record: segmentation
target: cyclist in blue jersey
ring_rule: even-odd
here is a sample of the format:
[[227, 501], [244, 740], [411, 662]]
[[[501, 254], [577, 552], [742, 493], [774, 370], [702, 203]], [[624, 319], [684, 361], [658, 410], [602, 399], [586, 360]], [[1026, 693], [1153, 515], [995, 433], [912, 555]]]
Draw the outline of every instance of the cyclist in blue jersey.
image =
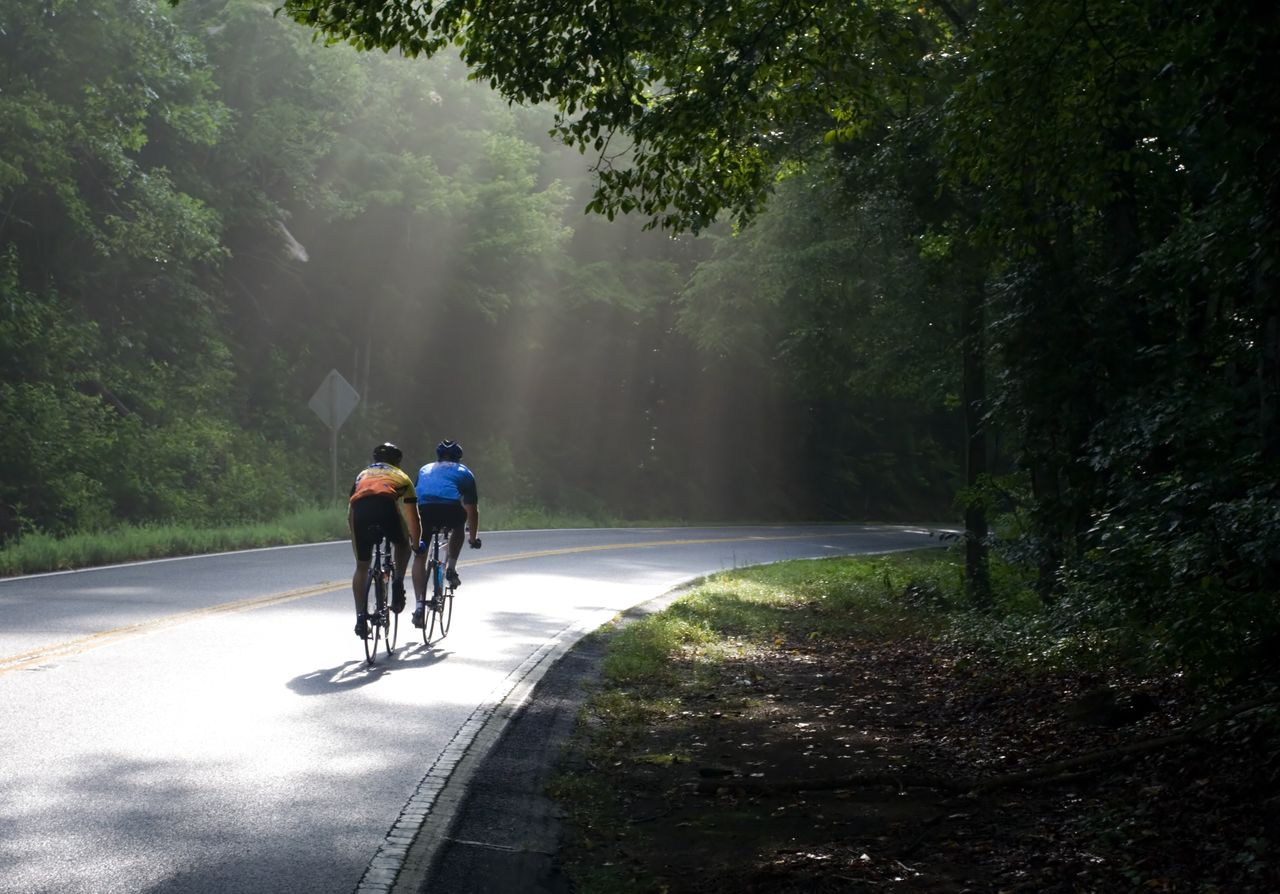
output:
[[[464, 537], [464, 528], [469, 530], [469, 543], [474, 548], [479, 548], [478, 497], [475, 477], [471, 470], [461, 463], [462, 449], [456, 441], [444, 440], [437, 447], [437, 461], [423, 466], [418, 473], [415, 488], [422, 535], [426, 539], [435, 528], [450, 529], [450, 535], [446, 565], [446, 577], [452, 587], [456, 588], [461, 584], [456, 568]], [[427, 583], [426, 574], [426, 549], [416, 550], [411, 573], [417, 601], [411, 622], [418, 627], [422, 627]]]

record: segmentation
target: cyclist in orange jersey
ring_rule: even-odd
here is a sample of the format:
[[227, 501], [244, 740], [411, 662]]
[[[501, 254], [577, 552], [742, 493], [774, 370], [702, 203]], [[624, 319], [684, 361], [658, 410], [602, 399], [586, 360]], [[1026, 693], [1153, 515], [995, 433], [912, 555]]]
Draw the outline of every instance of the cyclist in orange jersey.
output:
[[382, 532], [393, 543], [395, 570], [392, 591], [391, 609], [395, 612], [401, 612], [405, 605], [405, 589], [404, 580], [411, 544], [417, 544], [421, 538], [414, 483], [398, 466], [404, 455], [395, 444], [385, 443], [374, 448], [371, 464], [357, 475], [352, 487], [348, 509], [348, 522], [356, 564], [352, 585], [357, 617], [355, 628], [356, 635], [362, 638], [367, 634], [367, 617], [364, 612], [367, 577], [373, 549]]

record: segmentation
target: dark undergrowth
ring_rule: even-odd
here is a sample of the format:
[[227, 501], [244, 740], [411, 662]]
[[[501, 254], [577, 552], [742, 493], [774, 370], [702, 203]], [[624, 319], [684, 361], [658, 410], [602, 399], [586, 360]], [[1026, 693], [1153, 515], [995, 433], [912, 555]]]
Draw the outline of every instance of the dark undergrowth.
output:
[[693, 892], [960, 891], [1073, 892], [1114, 891], [1253, 892], [1280, 890], [1280, 768], [1274, 686], [1258, 676], [1214, 686], [1112, 649], [1096, 633], [1073, 640], [1026, 604], [1009, 603], [997, 614], [975, 615], [956, 608], [950, 596], [958, 568], [937, 550], [928, 554], [785, 564], [719, 576], [694, 589], [667, 611], [625, 628], [612, 642], [602, 689], [594, 695], [553, 792], [571, 819], [564, 860], [578, 892]]

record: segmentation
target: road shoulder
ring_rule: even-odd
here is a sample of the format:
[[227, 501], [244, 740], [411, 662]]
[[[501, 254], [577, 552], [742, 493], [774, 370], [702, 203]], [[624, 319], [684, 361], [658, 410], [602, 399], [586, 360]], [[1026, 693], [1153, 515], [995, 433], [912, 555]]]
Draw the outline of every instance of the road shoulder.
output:
[[455, 894], [569, 894], [573, 887], [561, 871], [557, 857], [563, 834], [562, 811], [547, 794], [549, 782], [562, 767], [578, 714], [599, 683], [601, 665], [610, 637], [631, 621], [665, 609], [682, 591], [674, 591], [629, 610], [612, 624], [581, 639], [549, 669], [507, 725], [474, 774], [453, 823], [444, 838], [420, 892], [447, 890]]

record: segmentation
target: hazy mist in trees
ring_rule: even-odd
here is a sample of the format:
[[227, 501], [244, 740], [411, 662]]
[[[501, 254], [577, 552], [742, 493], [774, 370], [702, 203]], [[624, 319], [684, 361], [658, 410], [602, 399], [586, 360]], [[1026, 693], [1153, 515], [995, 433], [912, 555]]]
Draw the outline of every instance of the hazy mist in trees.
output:
[[[549, 115], [508, 105], [450, 60], [412, 61], [324, 45], [257, 2], [186, 2], [178, 8], [105, 0], [58, 4], [0, 1], [0, 536], [110, 527], [115, 522], [178, 518], [205, 523], [264, 516], [329, 497], [328, 432], [305, 404], [328, 370], [339, 370], [364, 398], [340, 434], [340, 474], [355, 472], [375, 442], [396, 440], [416, 466], [444, 436], [462, 440], [487, 499], [636, 518], [736, 519], [886, 517], [946, 513], [953, 487], [955, 424], [939, 321], [930, 319], [898, 209], [879, 208], [872, 226], [795, 254], [842, 216], [840, 207], [805, 200], [802, 177], [755, 234], [674, 238], [582, 213], [591, 193], [588, 159], [548, 140]], [[868, 250], [896, 273], [868, 283]], [[921, 316], [902, 315], [894, 302], [913, 295]]]

